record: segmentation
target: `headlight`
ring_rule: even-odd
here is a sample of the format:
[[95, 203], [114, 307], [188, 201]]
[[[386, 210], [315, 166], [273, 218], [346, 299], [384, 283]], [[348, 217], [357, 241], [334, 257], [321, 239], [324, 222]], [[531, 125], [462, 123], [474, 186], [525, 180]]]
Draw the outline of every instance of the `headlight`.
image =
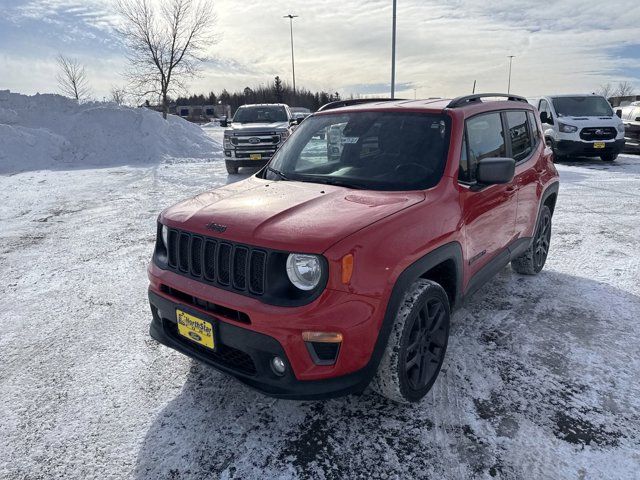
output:
[[288, 131], [282, 131], [284, 132], [280, 132], [280, 135], [283, 142], [290, 134], [290, 132]]
[[621, 133], [624, 133], [625, 131], [624, 123], [623, 125], [622, 123], [617, 126], [617, 131]]
[[229, 135], [224, 135], [223, 140], [223, 144], [224, 148], [228, 149], [231, 148], [231, 139]]
[[577, 132], [578, 128], [578, 127], [566, 124], [559, 122], [558, 124], [560, 132], [565, 133], [573, 133]]
[[301, 290], [307, 291], [312, 290], [318, 285], [322, 276], [322, 265], [318, 256], [306, 254], [290, 254], [287, 259], [286, 264], [287, 275], [292, 284]]
[[161, 233], [162, 239], [162, 241], [166, 250], [168, 250], [168, 240], [169, 230], [167, 226], [163, 224]]

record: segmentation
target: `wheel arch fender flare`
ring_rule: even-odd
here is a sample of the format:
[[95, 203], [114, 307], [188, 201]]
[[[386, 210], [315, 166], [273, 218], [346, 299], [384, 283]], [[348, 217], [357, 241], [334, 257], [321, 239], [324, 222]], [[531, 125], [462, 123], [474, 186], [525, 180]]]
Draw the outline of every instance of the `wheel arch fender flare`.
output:
[[[368, 382], [374, 375], [385, 350], [394, 321], [405, 293], [412, 284], [430, 270], [447, 261], [453, 261], [456, 270], [455, 289], [455, 306], [459, 305], [462, 298], [463, 266], [463, 254], [460, 242], [454, 241], [436, 248], [411, 264], [398, 276], [394, 285], [387, 304], [382, 324], [370, 360], [366, 367]], [[450, 305], [453, 311], [454, 305]]]

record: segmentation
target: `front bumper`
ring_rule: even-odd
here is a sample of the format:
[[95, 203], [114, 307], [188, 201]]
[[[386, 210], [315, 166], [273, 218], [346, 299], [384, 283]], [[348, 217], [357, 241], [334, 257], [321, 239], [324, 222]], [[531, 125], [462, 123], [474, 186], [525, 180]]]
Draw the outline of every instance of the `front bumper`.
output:
[[595, 157], [604, 154], [618, 154], [623, 150], [625, 143], [625, 139], [618, 139], [616, 140], [603, 141], [606, 147], [598, 149], [594, 148], [594, 142], [567, 140], [560, 140], [555, 143], [555, 149], [558, 155], [575, 156], [580, 156]]
[[[258, 300], [204, 285], [159, 269], [151, 264], [149, 273], [150, 281], [149, 298], [153, 317], [149, 335], [163, 344], [235, 377], [243, 383], [271, 396], [294, 399], [321, 399], [362, 391], [369, 383], [372, 371], [369, 364], [384, 312], [378, 317], [379, 310], [377, 300], [341, 292], [326, 290], [314, 303], [301, 307], [279, 307], [263, 304]], [[320, 365], [315, 363], [301, 335], [304, 330], [321, 331], [338, 331], [344, 336], [335, 365]], [[184, 338], [177, 334], [176, 312], [178, 308], [214, 324], [218, 349], [214, 352]], [[198, 298], [244, 312], [250, 317], [250, 324], [241, 324], [227, 316], [210, 313], [187, 301], [168, 294], [161, 289], [161, 285], [170, 285]], [[284, 376], [278, 376], [271, 370], [270, 361], [276, 354], [288, 365]]]

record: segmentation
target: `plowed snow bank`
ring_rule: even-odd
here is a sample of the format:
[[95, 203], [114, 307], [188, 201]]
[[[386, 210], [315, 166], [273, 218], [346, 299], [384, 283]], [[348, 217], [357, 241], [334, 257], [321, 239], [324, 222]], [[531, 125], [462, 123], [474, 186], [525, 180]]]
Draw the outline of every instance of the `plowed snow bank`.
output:
[[183, 158], [208, 158], [220, 155], [221, 146], [204, 133], [200, 127], [173, 115], [164, 120], [159, 113], [145, 108], [120, 107], [114, 104], [93, 102], [80, 104], [73, 100], [58, 95], [48, 94], [29, 96], [0, 90], [0, 174], [31, 170], [142, 164], [156, 162], [166, 157]]

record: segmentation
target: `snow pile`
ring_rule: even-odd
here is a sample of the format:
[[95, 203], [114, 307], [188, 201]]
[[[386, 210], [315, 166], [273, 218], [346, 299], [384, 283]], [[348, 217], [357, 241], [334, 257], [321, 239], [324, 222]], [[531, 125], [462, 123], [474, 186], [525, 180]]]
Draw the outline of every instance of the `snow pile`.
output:
[[0, 174], [12, 173], [28, 170], [70, 168], [93, 166], [135, 165], [155, 162], [168, 158], [204, 158], [219, 157], [222, 147], [209, 136], [198, 126], [172, 115], [165, 121], [159, 113], [143, 108], [120, 107], [114, 104], [93, 102], [82, 104], [62, 96], [50, 94], [28, 96], [0, 90]]

